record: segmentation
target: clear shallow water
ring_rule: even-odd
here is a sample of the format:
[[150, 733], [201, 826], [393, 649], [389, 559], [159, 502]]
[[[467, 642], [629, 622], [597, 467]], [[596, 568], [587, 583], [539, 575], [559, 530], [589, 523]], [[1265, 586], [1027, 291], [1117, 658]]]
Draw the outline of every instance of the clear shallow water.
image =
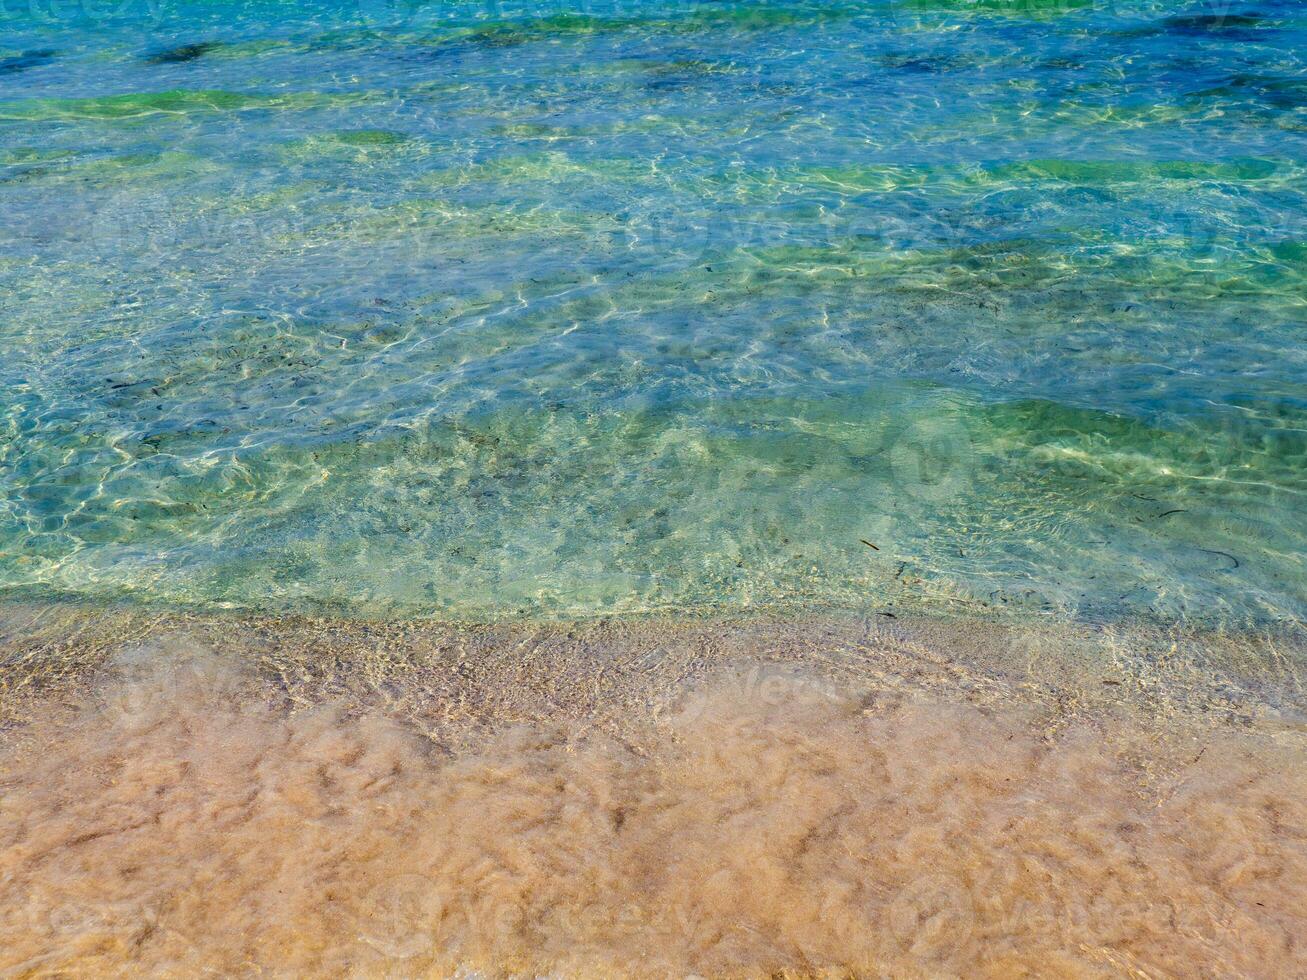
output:
[[1154, 615], [1198, 621], [1270, 622], [1307, 614], [1307, 20], [1301, 5], [995, 3], [478, 5], [18, 5], [8, 3], [0, 31], [0, 588], [7, 592], [370, 615], [485, 617], [934, 602], [1088, 617]]

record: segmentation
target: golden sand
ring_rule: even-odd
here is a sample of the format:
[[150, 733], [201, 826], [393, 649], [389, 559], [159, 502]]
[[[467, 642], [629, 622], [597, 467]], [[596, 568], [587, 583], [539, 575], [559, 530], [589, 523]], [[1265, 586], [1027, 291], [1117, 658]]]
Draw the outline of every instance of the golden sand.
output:
[[1307, 976], [1307, 734], [1297, 702], [1297, 653], [1227, 642], [1216, 667], [1216, 641], [1137, 636], [1133, 660], [1113, 637], [884, 624], [795, 624], [392, 630], [372, 625], [107, 621], [75, 628], [13, 617], [2, 635], [10, 714], [0, 780], [0, 976], [446, 976], [469, 970], [485, 976]]

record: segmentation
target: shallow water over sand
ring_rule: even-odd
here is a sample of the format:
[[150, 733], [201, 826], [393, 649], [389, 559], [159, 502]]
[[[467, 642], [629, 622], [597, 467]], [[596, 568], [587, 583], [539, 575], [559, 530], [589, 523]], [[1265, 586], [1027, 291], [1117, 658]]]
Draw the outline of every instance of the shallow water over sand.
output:
[[872, 606], [908, 578], [900, 603], [1033, 612], [1093, 620], [1141, 614], [1241, 625], [1304, 618], [1307, 549], [1307, 194], [1302, 75], [1307, 26], [1300, 4], [1263, 0], [1229, 11], [1182, 3], [682, 3], [606, 1], [579, 5], [130, 3], [7, 10], [0, 37], [0, 336], [0, 588], [25, 596], [162, 600], [197, 608], [470, 619]]

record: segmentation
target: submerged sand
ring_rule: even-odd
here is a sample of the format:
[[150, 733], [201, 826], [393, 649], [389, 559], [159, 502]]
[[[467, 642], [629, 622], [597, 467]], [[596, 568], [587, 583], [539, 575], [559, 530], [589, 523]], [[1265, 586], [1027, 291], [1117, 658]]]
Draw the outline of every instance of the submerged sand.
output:
[[1300, 676], [1304, 648], [1292, 636], [1183, 634], [1173, 630], [1029, 627], [846, 618], [709, 623], [606, 623], [487, 627], [186, 618], [9, 607], [0, 622], [5, 731], [0, 776], [0, 964], [3, 976], [116, 975], [538, 976], [1291, 976], [1307, 974], [1307, 732]]

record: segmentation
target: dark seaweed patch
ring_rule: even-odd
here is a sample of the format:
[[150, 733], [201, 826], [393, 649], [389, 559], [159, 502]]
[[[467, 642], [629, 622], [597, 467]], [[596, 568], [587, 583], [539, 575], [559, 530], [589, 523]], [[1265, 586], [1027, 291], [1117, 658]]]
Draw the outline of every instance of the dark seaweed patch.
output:
[[1083, 61], [1078, 59], [1066, 58], [1051, 58], [1039, 62], [1038, 67], [1053, 70], [1060, 70], [1077, 71], [1085, 69], [1088, 65]]
[[675, 89], [694, 86], [702, 83], [705, 79], [730, 73], [729, 69], [716, 63], [694, 59], [683, 59], [674, 61], [646, 63], [644, 67], [648, 76], [645, 86], [652, 90]]
[[613, 34], [637, 30], [655, 30], [672, 34], [699, 33], [718, 30], [761, 30], [796, 26], [821, 21], [846, 18], [850, 13], [836, 8], [786, 9], [760, 4], [738, 8], [718, 9], [704, 7], [689, 15], [676, 17], [649, 17], [627, 16], [604, 17], [575, 13], [559, 13], [540, 18], [521, 20], [506, 20], [482, 24], [443, 43], [471, 45], [483, 49], [509, 48], [535, 42]]
[[1160, 24], [1166, 30], [1182, 32], [1204, 32], [1237, 30], [1260, 27], [1266, 24], [1265, 19], [1259, 16], [1244, 14], [1203, 14], [1201, 15], [1178, 15], [1165, 18]]
[[1222, 86], [1193, 93], [1193, 97], [1235, 97], [1252, 98], [1269, 104], [1277, 108], [1295, 109], [1307, 104], [1307, 81], [1294, 78], [1272, 77], [1239, 74], [1232, 77]]
[[1215, 35], [1235, 40], [1256, 38], [1261, 32], [1278, 26], [1275, 22], [1254, 14], [1199, 14], [1170, 16], [1141, 27], [1119, 32], [1122, 37], [1148, 37], [1167, 34], [1192, 36]]
[[184, 63], [196, 60], [222, 46], [221, 42], [199, 42], [157, 51], [145, 56], [145, 63], [154, 65]]
[[49, 63], [55, 58], [57, 52], [47, 49], [38, 49], [24, 52], [18, 55], [0, 59], [0, 74], [12, 74]]

